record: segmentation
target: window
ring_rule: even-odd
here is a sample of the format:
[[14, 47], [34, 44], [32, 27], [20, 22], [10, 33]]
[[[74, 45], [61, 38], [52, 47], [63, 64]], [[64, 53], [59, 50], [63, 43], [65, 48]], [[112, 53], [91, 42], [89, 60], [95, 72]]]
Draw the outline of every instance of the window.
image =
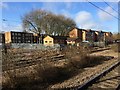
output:
[[52, 43], [52, 41], [49, 41], [49, 43]]
[[30, 40], [28, 40], [28, 43], [30, 43]]
[[29, 35], [32, 37], [32, 34]]
[[17, 33], [14, 34], [17, 35]]
[[19, 36], [21, 36], [21, 33], [18, 33]]
[[47, 41], [44, 42], [47, 43]]
[[14, 39], [14, 36], [11, 38]]
[[28, 36], [26, 33], [25, 36]]
[[18, 37], [18, 39], [21, 39], [21, 37]]
[[22, 34], [23, 37], [26, 35]]
[[14, 35], [14, 33], [11, 34]]

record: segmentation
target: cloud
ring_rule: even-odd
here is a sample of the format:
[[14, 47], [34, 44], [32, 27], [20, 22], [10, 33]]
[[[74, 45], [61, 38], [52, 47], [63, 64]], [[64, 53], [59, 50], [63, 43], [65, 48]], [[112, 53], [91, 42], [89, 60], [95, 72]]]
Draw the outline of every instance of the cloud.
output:
[[[100, 20], [104, 21], [108, 21], [113, 19], [114, 18], [113, 16], [115, 16], [116, 17], [117, 17], [117, 13], [110, 7], [108, 7], [104, 8], [104, 9], [106, 12], [102, 11], [100, 9], [98, 12], [98, 16], [100, 19]], [[111, 15], [110, 15], [106, 13], [107, 11], [109, 13], [113, 15], [112, 17]]]
[[0, 3], [0, 8], [1, 8], [4, 9], [2, 8], [8, 9], [8, 4], [6, 3]]
[[96, 25], [95, 20], [94, 22], [91, 14], [92, 13], [90, 13], [86, 11], [82, 11], [78, 12], [75, 16], [75, 21], [80, 29], [80, 26], [82, 28], [86, 28], [87, 29], [91, 28], [91, 29], [96, 27], [97, 23]]

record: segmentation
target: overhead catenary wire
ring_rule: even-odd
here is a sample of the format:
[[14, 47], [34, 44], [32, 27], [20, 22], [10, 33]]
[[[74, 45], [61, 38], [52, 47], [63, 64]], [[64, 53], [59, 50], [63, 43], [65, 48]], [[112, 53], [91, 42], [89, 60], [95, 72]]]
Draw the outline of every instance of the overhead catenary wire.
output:
[[10, 22], [8, 23], [6, 23], [5, 27], [2, 23], [2, 26], [4, 29], [9, 28], [7, 29], [12, 29], [13, 27], [17, 29], [18, 28], [22, 26], [19, 24], [15, 25], [17, 24], [14, 25], [14, 23], [10, 23], [11, 22], [15, 22], [20, 23], [20, 21], [11, 20], [3, 19], [1, 20], [4, 22]]
[[119, 18], [106, 11], [93, 3], [87, 0], [86, 1], [95, 7], [106, 13], [115, 18], [118, 20], [120, 20]]
[[117, 13], [120, 14], [117, 10], [116, 10], [104, 0], [103, 0], [105, 4], [109, 6], [109, 7]]
[[2, 21], [5, 22], [12, 22], [21, 23], [21, 21], [12, 20], [3, 18]]
[[12, 20], [2, 19], [2, 21], [5, 21], [16, 22], [20, 23], [21, 21]]

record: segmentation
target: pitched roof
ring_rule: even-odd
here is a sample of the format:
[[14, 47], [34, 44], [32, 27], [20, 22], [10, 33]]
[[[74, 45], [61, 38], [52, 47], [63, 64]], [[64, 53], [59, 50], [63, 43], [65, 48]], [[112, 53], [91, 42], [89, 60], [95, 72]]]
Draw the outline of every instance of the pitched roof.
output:
[[113, 34], [111, 32], [101, 31], [103, 30], [98, 30], [86, 29], [82, 29], [75, 27], [77, 30], [81, 30], [85, 31], [89, 32], [87, 31], [98, 32], [106, 33], [110, 33]]
[[49, 36], [55, 39], [67, 39], [68, 36], [56, 36], [48, 35], [44, 37], [44, 38], [48, 36]]

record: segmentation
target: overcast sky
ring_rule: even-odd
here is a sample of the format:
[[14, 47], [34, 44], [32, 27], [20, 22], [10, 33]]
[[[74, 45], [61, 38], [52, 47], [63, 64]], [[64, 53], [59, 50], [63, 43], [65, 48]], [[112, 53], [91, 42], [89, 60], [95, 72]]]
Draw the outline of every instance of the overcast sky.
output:
[[[22, 31], [22, 25], [21, 21], [22, 16], [23, 16], [30, 11], [34, 9], [41, 9], [50, 11], [56, 14], [62, 14], [73, 19], [76, 23], [78, 28], [90, 29], [99, 30], [114, 32], [118, 32], [118, 20], [115, 18], [104, 12], [90, 4], [91, 3], [85, 2], [5, 2], [1, 4], [0, 3], [0, 7], [2, 10], [2, 19], [6, 19], [8, 21], [2, 21], [2, 31]], [[106, 4], [103, 2], [93, 2], [95, 5], [103, 9], [109, 13], [116, 17], [118, 17], [118, 13], [116, 12], [118, 10], [118, 3], [116, 2], [106, 2], [112, 7], [110, 7]], [[113, 8], [116, 10], [115, 12], [112, 8]]]

